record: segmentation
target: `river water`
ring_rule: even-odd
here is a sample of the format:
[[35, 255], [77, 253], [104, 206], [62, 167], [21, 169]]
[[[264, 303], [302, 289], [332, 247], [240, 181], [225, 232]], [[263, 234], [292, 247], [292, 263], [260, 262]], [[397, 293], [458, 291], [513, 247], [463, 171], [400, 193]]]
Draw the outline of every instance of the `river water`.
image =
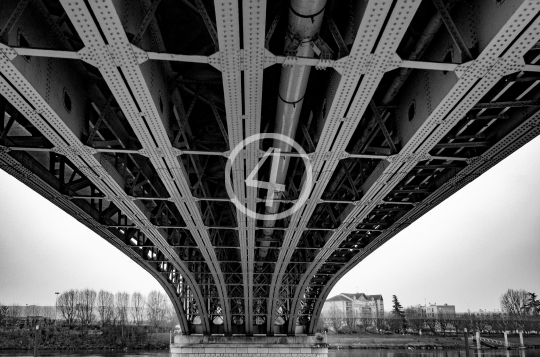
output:
[[[465, 350], [453, 350], [355, 350], [343, 349], [341, 350], [329, 350], [329, 357], [466, 357]], [[168, 351], [135, 351], [131, 352], [117, 351], [98, 351], [94, 352], [88, 351], [40, 351], [39, 356], [63, 356], [86, 357], [165, 357], [170, 355]], [[512, 350], [508, 351], [502, 350], [494, 350], [480, 351], [470, 350], [470, 357], [540, 357], [540, 350]], [[29, 357], [33, 356], [33, 351], [0, 351], [0, 356], [6, 356]]]

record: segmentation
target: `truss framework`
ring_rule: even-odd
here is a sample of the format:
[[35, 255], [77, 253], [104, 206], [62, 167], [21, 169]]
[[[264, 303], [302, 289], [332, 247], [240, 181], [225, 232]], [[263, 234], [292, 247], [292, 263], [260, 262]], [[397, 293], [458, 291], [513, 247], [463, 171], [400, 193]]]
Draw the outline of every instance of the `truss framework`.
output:
[[[417, 131], [415, 135], [400, 152], [398, 159], [390, 162], [384, 161], [379, 164], [380, 173], [373, 184], [366, 191], [362, 199], [364, 203], [357, 206], [350, 210], [337, 231], [329, 235], [324, 246], [307, 269], [300, 281], [299, 287], [296, 291], [293, 306], [294, 311], [298, 314], [301, 296], [308, 288], [310, 280], [349, 234], [356, 230], [356, 226], [364, 220], [367, 216], [380, 202], [416, 165], [416, 160], [409, 160], [410, 155], [421, 155], [429, 152], [486, 93], [504, 76], [513, 72], [523, 70], [524, 63], [522, 59], [525, 54], [538, 40], [538, 26], [540, 21], [537, 17], [539, 2], [525, 2], [499, 32], [477, 59], [471, 63], [468, 70], [460, 76], [455, 86], [424, 123], [423, 127]], [[374, 244], [365, 248], [369, 252], [379, 245]], [[508, 29], [516, 27], [511, 36], [508, 35]], [[317, 300], [316, 304], [319, 312], [322, 301]], [[289, 331], [293, 328], [290, 324]], [[394, 231], [390, 227], [389, 232]]]
[[[14, 107], [0, 131], [0, 159], [2, 168], [55, 203], [137, 262], [161, 283], [172, 300], [185, 333], [264, 334], [313, 332], [325, 298], [338, 280], [368, 254], [440, 202], [538, 134], [538, 113], [528, 109], [539, 105], [534, 87], [540, 80], [521, 74], [539, 72], [536, 58], [528, 65], [524, 58], [540, 38], [540, 0], [521, 1], [507, 21], [476, 58], [462, 64], [401, 59], [397, 52], [408, 27], [417, 13], [421, 0], [368, 1], [349, 55], [334, 20], [328, 22], [343, 58], [305, 58], [275, 55], [268, 50], [271, 37], [280, 20], [279, 12], [267, 33], [266, 17], [269, 4], [264, 0], [233, 1], [214, 0], [215, 26], [202, 0], [195, 2], [217, 52], [210, 55], [181, 55], [166, 52], [155, 15], [162, 1], [127, 4], [110, 0], [91, 0], [87, 3], [59, 0], [84, 47], [76, 52], [63, 37], [59, 23], [48, 21], [65, 50], [0, 44], [0, 93]], [[308, 146], [315, 179], [308, 202], [288, 220], [277, 224], [266, 260], [257, 260], [259, 222], [232, 208], [229, 198], [212, 196], [205, 173], [209, 160], [228, 158], [229, 151], [197, 150], [189, 123], [194, 109], [201, 101], [210, 107], [229, 150], [261, 130], [264, 70], [276, 64], [310, 66], [331, 71], [328, 108], [320, 134], [312, 139], [309, 124], [301, 126], [303, 144]], [[388, 127], [391, 107], [378, 106], [372, 98], [387, 74], [397, 68], [453, 72], [458, 80], [412, 135], [393, 142], [400, 133]], [[109, 98], [95, 85], [88, 93], [72, 98], [82, 102], [88, 96], [97, 115], [85, 133], [40, 84], [38, 78], [22, 63], [32, 57], [48, 59], [47, 76], [54, 72], [51, 58], [71, 66], [110, 89]], [[205, 91], [184, 89], [193, 98], [186, 112], [178, 88], [171, 88], [171, 63], [206, 64], [221, 72], [226, 122], [223, 126], [215, 101], [205, 98]], [[263, 154], [258, 145], [247, 146], [232, 166], [234, 193], [253, 211], [266, 200], [244, 182]], [[468, 59], [474, 58], [441, 0], [436, 5], [455, 44]], [[350, 143], [370, 112], [376, 120], [366, 139], [374, 154], [350, 149]], [[6, 42], [27, 7], [28, 1], [18, 2], [0, 34], [1, 41]], [[483, 132], [500, 120], [523, 122], [493, 144], [493, 138]], [[340, 187], [348, 192], [343, 198], [327, 195], [337, 170], [342, 170]], [[515, 99], [504, 95], [514, 83], [534, 83]], [[22, 137], [11, 134], [13, 125], [25, 126], [43, 136]], [[32, 159], [49, 154], [50, 172], [38, 171]], [[279, 202], [293, 205], [305, 179]], [[484, 99], [503, 79], [511, 82], [495, 97]], [[487, 123], [478, 133], [468, 133], [479, 120]], [[525, 108], [527, 114], [517, 120], [514, 108]], [[38, 0], [31, 5], [45, 13], [48, 8]], [[151, 42], [157, 51], [139, 49]], [[115, 132], [115, 139], [106, 138], [103, 131]], [[221, 224], [230, 209], [230, 225]], [[128, 161], [137, 167], [127, 175]], [[75, 79], [61, 78], [76, 88]], [[384, 147], [375, 148], [372, 143], [378, 140]], [[323, 215], [328, 223], [316, 224]], [[222, 327], [215, 323], [217, 317], [223, 320]], [[282, 153], [294, 159], [299, 154]], [[441, 182], [434, 191], [432, 181]]]

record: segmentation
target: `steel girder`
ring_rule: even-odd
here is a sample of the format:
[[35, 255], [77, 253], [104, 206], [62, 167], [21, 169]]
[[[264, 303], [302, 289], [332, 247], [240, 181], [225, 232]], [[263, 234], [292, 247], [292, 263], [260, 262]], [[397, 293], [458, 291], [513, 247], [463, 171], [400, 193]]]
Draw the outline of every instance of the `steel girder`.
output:
[[[430, 151], [502, 77], [510, 73], [523, 70], [524, 66], [523, 56], [540, 38], [538, 28], [540, 21], [537, 15], [540, 11], [540, 1], [524, 1], [476, 59], [468, 64], [468, 69], [459, 75], [457, 83], [411, 137], [404, 138], [405, 145], [400, 152], [391, 159], [382, 161], [371, 179], [360, 204], [348, 209], [340, 227], [326, 237], [326, 242], [300, 280], [293, 305], [295, 314], [299, 314], [299, 307], [302, 296], [310, 284], [311, 279], [350, 233], [356, 230], [356, 228], [381, 201], [416, 165]], [[313, 324], [329, 290], [325, 288], [325, 294], [320, 293], [316, 301], [313, 313], [314, 318], [310, 324], [309, 331], [313, 331]], [[366, 252], [358, 255], [364, 256], [375, 249], [379, 244], [367, 246]], [[345, 270], [349, 270], [356, 263], [346, 264]], [[337, 280], [331, 279], [333, 285]]]
[[[348, 55], [339, 60], [325, 59], [323, 64], [320, 59], [300, 57], [287, 57], [276, 55], [266, 51], [264, 57], [264, 68], [278, 64], [287, 65], [286, 60], [291, 61], [295, 65], [311, 66], [319, 69], [328, 68], [332, 68], [342, 74], [344, 66], [348, 59]], [[221, 61], [218, 57], [219, 52], [209, 56], [197, 55], [182, 55], [171, 53], [163, 52], [145, 51], [139, 48], [136, 53], [140, 56], [149, 60], [154, 60], [166, 62], [198, 63], [211, 65], [220, 70]], [[395, 68], [435, 70], [452, 72], [462, 70], [464, 66], [462, 64], [412, 60], [404, 60], [395, 55], [392, 62], [393, 68], [388, 68], [388, 70]], [[20, 55], [41, 57], [75, 59], [82, 59], [84, 54], [76, 51], [67, 50], [47, 49], [31, 48], [15, 46], [10, 49]], [[540, 68], [538, 66], [524, 67], [531, 71], [539, 72]], [[243, 59], [244, 53], [240, 51], [241, 55], [240, 58]]]
[[[283, 244], [285, 249], [281, 250], [273, 277], [270, 291], [273, 295], [269, 303], [275, 303], [285, 272], [304, 229], [308, 222], [306, 218], [311, 216], [339, 161], [343, 156], [348, 143], [387, 68], [392, 65], [397, 47], [421, 1], [404, 0], [397, 1], [393, 8], [391, 3], [380, 4], [374, 1], [368, 3], [354, 43], [349, 56], [340, 60], [343, 64], [343, 76], [336, 75], [340, 80], [317, 145], [316, 154], [312, 160], [315, 184], [311, 190], [310, 201], [293, 215], [289, 224], [289, 230], [286, 234]], [[297, 319], [290, 317], [288, 323], [288, 333], [295, 333]], [[275, 321], [276, 305], [270, 305], [268, 311], [271, 321]], [[291, 315], [295, 312], [295, 299], [291, 306]], [[389, 20], [384, 27], [387, 16]], [[377, 42], [380, 33], [382, 38]], [[295, 296], [300, 292], [298, 287]]]
[[[208, 331], [208, 324], [205, 325], [206, 308], [199, 288], [193, 275], [169, 246], [162, 232], [148, 221], [146, 209], [143, 205], [133, 200], [125, 193], [124, 185], [119, 176], [107, 161], [100, 158], [99, 154], [82, 143], [79, 138], [81, 128], [67, 123], [73, 123], [73, 117], [64, 112], [60, 113], [61, 103], [53, 102], [55, 108], [36, 90], [30, 81], [23, 76], [19, 69], [12, 61], [16, 59], [16, 54], [3, 54], [0, 58], [0, 71], [4, 76], [0, 78], [1, 94], [53, 144], [57, 152], [65, 156], [89, 179], [117, 205], [127, 217], [140, 227], [141, 231], [148, 236], [182, 274], [193, 291], [196, 304], [200, 312], [203, 323], [204, 329]], [[66, 62], [64, 70], [70, 67]], [[51, 72], [59, 69], [51, 67]], [[82, 114], [72, 113], [83, 118]], [[67, 76], [64, 80], [69, 81]], [[77, 84], [72, 85], [77, 88]]]
[[[524, 65], [523, 56], [539, 38], [537, 31], [539, 1], [508, 0], [501, 6], [512, 13], [503, 20], [507, 23], [497, 35], [483, 34], [482, 52], [475, 60], [461, 64], [403, 60], [396, 55], [397, 48], [421, 0], [399, 0], [385, 3], [365, 2], [365, 13], [349, 56], [335, 60], [275, 56], [264, 48], [265, 23], [267, 3], [263, 0], [244, 0], [242, 10], [236, 1], [215, 0], [219, 51], [209, 57], [165, 53], [165, 48], [156, 35], [160, 30], [153, 18], [158, 2], [140, 4], [95, 0], [85, 3], [60, 0], [86, 47], [78, 51], [15, 47], [0, 45], [1, 92], [55, 147], [12, 147], [24, 151], [50, 151], [65, 155], [89, 181], [77, 181], [77, 185], [95, 184], [133, 224], [99, 224], [82, 217], [83, 223], [99, 229], [101, 235], [115, 234], [115, 229], [139, 227], [165, 256], [148, 263], [126, 245], [120, 247], [159, 280], [153, 264], [170, 263], [185, 277], [202, 320], [202, 333], [212, 333], [211, 310], [221, 309], [225, 321], [223, 333], [273, 333], [278, 308], [286, 308], [287, 332], [294, 335], [298, 316], [309, 320], [307, 332], [312, 333], [325, 298], [340, 277], [376, 248], [426, 211], [538, 133], [537, 114], [476, 159], [446, 156], [437, 151], [459, 146], [478, 146], [479, 142], [441, 141], [465, 114], [504, 76], [515, 71], [539, 71], [539, 65]], [[229, 155], [215, 151], [179, 150], [173, 147], [169, 123], [169, 111], [160, 109], [172, 103], [178, 112], [184, 109], [177, 90], [171, 94], [166, 84], [171, 77], [169, 61], [209, 64], [222, 72], [228, 133], [219, 126], [231, 149], [248, 136], [260, 132], [263, 69], [274, 64], [314, 66], [318, 69], [334, 68], [328, 95], [329, 110], [311, 158], [316, 179], [309, 201], [292, 217], [288, 228], [275, 227], [285, 231], [282, 246], [267, 248], [276, 251], [277, 262], [267, 262], [263, 270], [254, 274], [256, 222], [237, 209], [238, 227], [205, 226], [197, 201], [231, 201], [224, 198], [194, 198], [190, 189], [187, 171], [177, 157], [184, 155]], [[98, 68], [142, 145], [142, 149], [122, 145], [123, 149], [91, 148], [81, 142], [81, 110], [67, 116], [62, 110], [62, 103], [43, 88], [38, 78], [22, 60], [21, 56], [32, 56], [82, 60]], [[421, 123], [412, 130], [399, 117], [397, 136], [405, 145], [396, 155], [348, 154], [345, 150], [385, 73], [398, 67], [454, 72], [459, 80], [450, 86], [433, 91], [442, 102], [435, 108], [420, 113]], [[151, 214], [141, 202], [125, 192], [126, 183], [100, 152], [143, 154], [149, 158], [170, 197], [144, 198], [154, 200], [172, 200], [187, 225], [151, 225]], [[348, 158], [381, 158], [380, 164], [362, 186], [363, 198], [351, 200], [321, 198], [339, 161]], [[428, 167], [455, 165], [429, 164], [430, 160], [467, 161], [468, 166], [437, 190], [412, 188], [400, 185], [411, 172]], [[233, 187], [241, 202], [254, 212], [259, 199], [254, 188], [244, 186], [245, 179], [258, 162], [259, 149], [248, 146], [233, 166]], [[165, 228], [188, 228], [195, 241], [185, 246], [200, 251], [204, 259], [180, 259], [173, 248], [183, 246], [168, 244]], [[323, 204], [338, 228], [319, 228], [307, 226], [318, 204]], [[343, 248], [343, 244], [353, 231], [382, 233], [366, 247]], [[209, 229], [238, 230], [239, 246], [212, 243]], [[134, 39], [141, 39], [148, 25], [159, 52], [145, 51], [129, 44], [127, 33], [136, 34]], [[430, 195], [419, 203], [393, 201], [391, 206], [379, 207], [390, 194], [408, 194], [423, 192]], [[189, 332], [188, 311], [180, 310], [181, 304], [169, 281], [161, 279], [176, 306], [184, 328]], [[366, 220], [371, 213], [401, 210], [406, 214], [395, 222]], [[512, 103], [495, 98], [494, 103], [482, 104], [482, 112], [491, 108], [534, 104], [538, 102], [519, 98]], [[304, 233], [318, 230], [317, 239], [326, 243], [321, 248], [299, 247]], [[20, 16], [24, 5], [19, 5], [2, 31], [6, 34]], [[66, 76], [58, 76], [70, 88], [84, 88], [75, 84], [66, 65]], [[218, 291], [218, 298], [209, 302], [202, 289], [212, 286]], [[334, 253], [346, 250], [357, 253], [349, 260], [336, 260]], [[189, 272], [191, 263], [207, 264], [209, 272]], [[50, 60], [46, 66], [48, 79], [58, 72], [58, 66]], [[234, 316], [244, 318], [245, 332], [232, 325]], [[21, 166], [4, 155], [0, 155], [6, 168]], [[227, 253], [239, 250], [241, 261], [227, 259]], [[350, 204], [341, 212], [335, 212], [330, 204]], [[243, 49], [240, 45], [240, 10], [243, 18]], [[351, 187], [359, 180], [347, 171], [346, 176]], [[262, 318], [266, 317], [266, 330], [253, 325]], [[214, 27], [207, 13], [203, 15], [206, 27]], [[100, 108], [105, 108], [106, 97], [95, 101]], [[331, 265], [337, 267], [330, 279], [326, 269]], [[68, 196], [54, 200], [65, 206]], [[196, 281], [202, 274], [214, 280]], [[11, 143], [29, 145], [29, 140]], [[70, 214], [80, 218], [80, 214], [71, 209]], [[306, 254], [294, 256], [297, 248]], [[217, 114], [217, 107], [210, 101], [213, 112]], [[483, 119], [494, 120], [493, 116], [484, 115]], [[127, 133], [120, 141], [130, 141]], [[426, 165], [416, 165], [423, 160], [429, 161]], [[361, 195], [356, 187], [349, 191]], [[205, 11], [201, 1], [196, 6]], [[198, 184], [203, 181], [197, 171]]]
[[[150, 80], [151, 71], [161, 72], [158, 65], [154, 63], [141, 66], [145, 59], [129, 41], [116, 9], [112, 1], [89, 1], [98, 24], [94, 22], [90, 10], [83, 4], [70, 1], [60, 1], [86, 46], [82, 51], [87, 55], [86, 60], [97, 67], [107, 83], [152, 163], [192, 234], [212, 273], [217, 288], [224, 319], [225, 333], [230, 334], [229, 306], [221, 269], [217, 260], [199, 209], [192, 196], [184, 166], [177, 158], [166, 128], [169, 119], [167, 113], [159, 108], [158, 101], [169, 103], [166, 82], [163, 74]], [[209, 325], [208, 316], [201, 316]], [[101, 37], [99, 27], [103, 33], [105, 38]], [[156, 83], [152, 87], [149, 82]]]
[[312, 313], [313, 319], [310, 323], [308, 333], [313, 333], [319, 319], [324, 302], [335, 285], [342, 277], [376, 249], [407, 227], [413, 222], [428, 212], [449, 197], [474, 180], [482, 174], [530, 141], [540, 135], [540, 112], [536, 112], [525, 120], [516, 128], [488, 150], [480, 156], [471, 160], [470, 164], [461, 171], [453, 178], [449, 180], [414, 208], [404, 215], [389, 228], [352, 259], [341, 267], [326, 283], [317, 299]]
[[[151, 225], [147, 218], [144, 206], [130, 199], [124, 191], [123, 184], [119, 181], [118, 176], [108, 162], [100, 159], [99, 154], [94, 155], [79, 140], [48, 104], [5, 56], [0, 56], [0, 70], [6, 78], [0, 76], [0, 94], [4, 97], [37, 128], [42, 132], [49, 141], [55, 145], [56, 152], [60, 153], [66, 157], [110, 199], [118, 207], [134, 222], [139, 222], [140, 230], [154, 242], [156, 246], [169, 258], [171, 262], [185, 278], [194, 293], [197, 306], [204, 313], [205, 305], [200, 294], [199, 288], [194, 277], [185, 264], [176, 255], [165, 240], [160, 230]], [[24, 93], [28, 96], [23, 97], [18, 93]], [[12, 83], [17, 84], [12, 88]]]
[[182, 331], [189, 331], [188, 321], [186, 317], [186, 312], [171, 282], [166, 279], [164, 275], [153, 266], [151, 261], [146, 261], [122, 240], [120, 232], [111, 231], [100, 224], [86, 211], [82, 209], [70, 198], [60, 192], [37, 174], [31, 165], [25, 164], [20, 162], [11, 156], [7, 150], [0, 151], [0, 167], [7, 172], [41, 195], [86, 226], [129, 257], [156, 279], [164, 289], [171, 301], [179, 318]]
[[[266, 18], [266, 0], [249, 0], [242, 3], [243, 24], [243, 50], [240, 49], [240, 10], [237, 2], [232, 2], [225, 0], [214, 0], [218, 30], [218, 37], [220, 52], [213, 55], [220, 59], [220, 66], [222, 73], [228, 131], [229, 146], [232, 150], [245, 139], [260, 132], [263, 75], [265, 50], [264, 45]], [[245, 333], [249, 335], [253, 334], [253, 278], [255, 247], [255, 219], [247, 216], [237, 208], [237, 217], [239, 237], [241, 247], [245, 324]], [[245, 147], [245, 166], [243, 158], [238, 157], [232, 164], [233, 189], [240, 202], [246, 205], [247, 209], [256, 212], [257, 189], [253, 187], [245, 187], [244, 181], [257, 164], [259, 155], [258, 144], [254, 143]], [[242, 83], [244, 88], [244, 96], [242, 99]], [[242, 106], [244, 102], [245, 115], [243, 115]], [[243, 84], [241, 73], [242, 69], [244, 73]]]
[[[219, 58], [222, 75], [229, 144], [229, 148], [233, 148], [243, 140], [243, 125], [242, 108], [240, 54], [240, 16], [238, 3], [225, 1], [215, 0], [216, 22], [218, 29]], [[242, 212], [237, 209], [236, 213], [242, 261], [241, 265], [243, 282], [242, 295], [243, 320], [246, 333], [251, 333], [251, 309], [249, 309], [249, 279], [247, 274], [248, 270], [248, 243], [246, 219]], [[243, 160], [235, 160], [232, 167], [233, 187], [235, 193], [243, 203], [245, 195]], [[242, 319], [242, 316], [235, 319]]]
[[[245, 138], [260, 133], [263, 77], [265, 48], [264, 44], [266, 25], [266, 0], [250, 0], [242, 2], [243, 28], [244, 82]], [[247, 243], [246, 265], [247, 285], [244, 285], [244, 294], [247, 298], [246, 310], [246, 334], [260, 333], [262, 331], [254, 331], [253, 325], [254, 321], [252, 314], [256, 313], [254, 305], [254, 284], [253, 279], [255, 251], [255, 229], [256, 221], [253, 217], [240, 216], [237, 213], [237, 217], [245, 217], [246, 221]], [[246, 170], [243, 174], [242, 183], [257, 165], [259, 159], [258, 146], [248, 146], [245, 161]], [[257, 198], [257, 187], [246, 187], [247, 208], [255, 213]]]

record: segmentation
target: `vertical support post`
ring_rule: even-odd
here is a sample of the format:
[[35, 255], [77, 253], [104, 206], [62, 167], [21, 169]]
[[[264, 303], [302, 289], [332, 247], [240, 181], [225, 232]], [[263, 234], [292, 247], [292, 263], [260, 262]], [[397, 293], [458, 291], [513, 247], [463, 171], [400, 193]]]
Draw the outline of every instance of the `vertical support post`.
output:
[[523, 331], [519, 331], [520, 341], [520, 348], [523, 349], [525, 348], [524, 344], [523, 335]]
[[476, 335], [477, 349], [479, 350], [481, 349], [480, 336], [480, 331], [476, 331]]
[[38, 355], [38, 337], [39, 325], [36, 325], [35, 330], [35, 334], [34, 351], [34, 357], [37, 357]]
[[468, 334], [467, 328], [464, 328], [464, 332], [465, 346], [466, 357], [469, 357], [470, 355], [469, 347]]
[[505, 348], [507, 349], [509, 348], [508, 339], [508, 331], [504, 331], [504, 332]]

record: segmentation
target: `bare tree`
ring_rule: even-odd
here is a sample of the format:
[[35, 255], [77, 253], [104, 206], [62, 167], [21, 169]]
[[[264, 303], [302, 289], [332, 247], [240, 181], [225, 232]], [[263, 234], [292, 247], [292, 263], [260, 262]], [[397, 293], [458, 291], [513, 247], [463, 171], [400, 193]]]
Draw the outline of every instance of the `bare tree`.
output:
[[364, 331], [367, 331], [367, 328], [374, 325], [374, 319], [371, 314], [369, 315], [365, 314], [361, 314], [360, 320], [362, 325], [364, 329]]
[[468, 326], [468, 319], [466, 315], [462, 314], [454, 314], [454, 315], [450, 317], [450, 322], [453, 326], [455, 329], [457, 335], [459, 331], [461, 331]]
[[95, 317], [94, 312], [94, 306], [96, 299], [96, 291], [89, 289], [84, 289], [84, 290], [76, 292], [76, 306], [77, 316], [81, 324], [82, 328], [82, 332], [84, 335], [85, 326], [87, 330], [89, 326], [93, 322]]
[[139, 326], [143, 324], [144, 318], [145, 298], [141, 293], [137, 292], [135, 292], [131, 297], [131, 308], [132, 318], [136, 325]]
[[347, 311], [344, 320], [345, 321], [345, 325], [349, 328], [351, 332], [353, 331], [358, 323], [358, 314], [352, 309], [348, 310]]
[[433, 334], [436, 334], [438, 323], [438, 321], [436, 317], [434, 316], [427, 316], [425, 322], [426, 325], [430, 330]]
[[172, 305], [169, 300], [166, 305], [167, 306], [166, 311], [166, 319], [168, 326], [172, 329], [170, 330], [174, 329], [177, 324], [179, 324], [178, 318], [175, 310], [173, 305]]
[[76, 303], [77, 303], [76, 298], [76, 291], [72, 289], [59, 295], [58, 300], [57, 306], [61, 313], [69, 328], [71, 329], [74, 325], [77, 316]]
[[420, 312], [418, 308], [413, 307], [409, 307], [405, 309], [405, 314], [410, 328], [417, 331], [418, 332], [423, 328], [424, 324], [424, 318], [421, 311]]
[[34, 304], [30, 305], [27, 305], [24, 310], [24, 315], [26, 319], [26, 324], [28, 328], [35, 326], [38, 323], [39, 319], [39, 310], [40, 310], [38, 306]]
[[336, 306], [332, 306], [334, 307], [331, 307], [328, 315], [329, 321], [330, 326], [334, 329], [335, 332], [337, 332], [341, 329], [344, 324], [344, 312]]
[[128, 321], [128, 309], [130, 297], [129, 293], [123, 292], [118, 292], [115, 297], [115, 303], [116, 317], [118, 321], [122, 327], [122, 338], [124, 335], [124, 328]]
[[42, 317], [43, 324], [43, 328], [48, 329], [52, 326], [54, 325], [55, 319], [55, 307], [53, 306], [42, 306], [40, 309], [40, 314]]
[[508, 314], [504, 313], [498, 313], [495, 317], [495, 323], [499, 330], [504, 332], [509, 330], [511, 326], [511, 322]]
[[167, 297], [161, 292], [157, 291], [153, 291], [149, 293], [147, 300], [147, 309], [148, 321], [150, 325], [154, 327], [157, 334], [157, 329], [161, 322], [165, 320], [166, 315], [167, 303]]
[[7, 318], [9, 307], [0, 303], [0, 328], [3, 324], [6, 325], [7, 325]]
[[9, 307], [7, 317], [10, 321], [10, 322], [12, 329], [12, 333], [14, 330], [18, 325], [21, 318], [23, 312], [21, 306], [14, 304]]
[[522, 316], [525, 312], [523, 308], [527, 305], [528, 299], [528, 294], [525, 290], [521, 289], [520, 290], [508, 289], [500, 298], [500, 302], [502, 311], [510, 315]]
[[96, 306], [97, 304], [97, 309], [102, 325], [103, 326], [111, 324], [114, 318], [115, 313], [114, 308], [114, 295], [111, 293], [106, 291], [100, 290], [97, 295], [97, 299]]
[[437, 315], [438, 322], [441, 330], [442, 330], [443, 334], [443, 336], [446, 336], [446, 330], [448, 329], [450, 322], [450, 318], [452, 317], [448, 314], [444, 312], [439, 312]]

